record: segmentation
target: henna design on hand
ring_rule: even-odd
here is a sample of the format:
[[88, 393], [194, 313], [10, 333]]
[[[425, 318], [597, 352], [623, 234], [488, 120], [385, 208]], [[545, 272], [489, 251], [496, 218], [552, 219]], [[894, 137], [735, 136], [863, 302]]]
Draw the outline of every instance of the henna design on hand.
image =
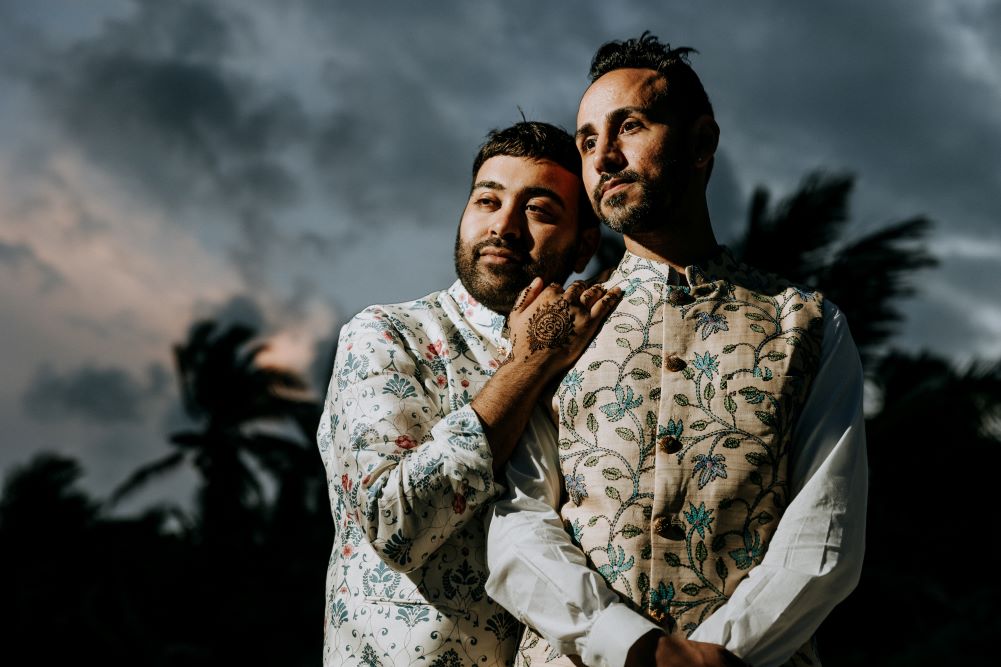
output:
[[567, 347], [574, 333], [573, 320], [569, 302], [561, 297], [556, 301], [550, 304], [542, 305], [529, 319], [527, 332], [530, 351], [534, 352], [545, 348]]

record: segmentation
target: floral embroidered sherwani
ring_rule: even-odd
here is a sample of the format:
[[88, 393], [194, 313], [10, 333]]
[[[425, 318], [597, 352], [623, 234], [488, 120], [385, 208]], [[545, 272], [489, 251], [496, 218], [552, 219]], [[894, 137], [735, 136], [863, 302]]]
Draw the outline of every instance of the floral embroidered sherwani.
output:
[[[505, 318], [476, 303], [457, 280], [450, 289], [407, 303], [367, 308], [343, 327], [317, 439], [326, 470], [336, 537], [327, 572], [324, 665], [424, 665], [428, 667], [489, 666], [511, 664], [521, 626], [485, 594], [485, 535], [478, 511], [500, 491], [492, 476], [492, 456], [480, 422], [469, 404], [507, 353], [508, 341], [503, 337]], [[531, 419], [546, 419], [538, 410]]]

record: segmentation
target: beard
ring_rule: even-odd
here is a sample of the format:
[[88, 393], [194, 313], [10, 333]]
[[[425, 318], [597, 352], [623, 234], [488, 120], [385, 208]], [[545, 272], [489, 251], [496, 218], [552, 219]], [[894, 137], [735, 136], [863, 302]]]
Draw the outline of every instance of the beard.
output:
[[[579, 241], [575, 241], [571, 247], [561, 250], [543, 252], [538, 259], [533, 259], [521, 241], [492, 238], [473, 244], [462, 244], [461, 234], [457, 232], [454, 255], [456, 272], [461, 282], [472, 297], [492, 311], [503, 314], [509, 313], [519, 293], [536, 277], [541, 277], [545, 283], [558, 282], [561, 286], [570, 274], [576, 257]], [[490, 246], [508, 249], [518, 254], [524, 261], [500, 265], [487, 265], [479, 262], [480, 250]]]
[[[635, 171], [627, 169], [612, 173], [604, 173], [591, 193], [594, 209], [600, 221], [614, 231], [627, 235], [652, 231], [662, 226], [669, 216], [672, 205], [681, 200], [681, 195], [696, 170], [684, 170], [677, 159], [667, 160], [663, 171], [657, 179], [648, 178]], [[627, 200], [629, 193], [622, 192], [611, 195], [601, 202], [601, 190], [612, 177], [636, 184], [639, 189], [638, 201], [630, 205]]]

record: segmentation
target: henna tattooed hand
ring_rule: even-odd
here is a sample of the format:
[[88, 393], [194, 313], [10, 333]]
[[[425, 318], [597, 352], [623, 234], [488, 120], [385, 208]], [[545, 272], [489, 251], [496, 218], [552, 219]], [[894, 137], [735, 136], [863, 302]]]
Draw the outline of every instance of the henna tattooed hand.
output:
[[543, 288], [541, 279], [535, 279], [519, 296], [509, 317], [512, 341], [512, 361], [528, 362], [545, 368], [548, 376], [552, 377], [570, 367], [581, 354], [601, 324], [622, 297], [619, 288], [606, 291], [602, 285], [588, 286], [580, 280], [572, 284], [564, 291], [557, 283]]

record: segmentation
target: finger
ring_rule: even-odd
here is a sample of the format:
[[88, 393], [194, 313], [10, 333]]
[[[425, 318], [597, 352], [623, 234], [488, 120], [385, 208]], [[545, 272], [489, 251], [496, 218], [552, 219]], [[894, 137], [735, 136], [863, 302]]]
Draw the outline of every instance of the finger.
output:
[[564, 298], [572, 304], [577, 303], [581, 295], [588, 286], [582, 281], [579, 280], [574, 282], [568, 287], [564, 293]]
[[580, 303], [587, 308], [600, 298], [604, 296], [606, 289], [601, 285], [592, 285], [583, 292], [580, 297]]
[[620, 301], [623, 295], [622, 291], [619, 287], [615, 287], [605, 293], [601, 298], [597, 300], [591, 308], [591, 317], [596, 319], [605, 317], [615, 308]]
[[521, 292], [517, 298], [512, 309], [514, 311], [521, 312], [533, 302], [543, 290], [543, 282], [541, 278], [535, 277]]

